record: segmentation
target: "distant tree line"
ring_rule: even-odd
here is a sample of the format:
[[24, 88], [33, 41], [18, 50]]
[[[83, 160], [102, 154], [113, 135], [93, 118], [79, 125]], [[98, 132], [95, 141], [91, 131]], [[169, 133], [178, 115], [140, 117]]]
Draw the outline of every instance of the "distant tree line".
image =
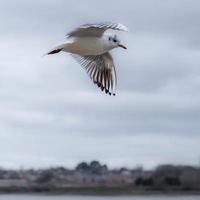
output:
[[62, 167], [51, 168], [34, 170], [35, 169], [23, 170], [12, 170], [0, 169], [0, 191], [5, 187], [9, 188], [9, 183], [12, 187], [19, 188], [28, 188], [31, 192], [33, 187], [38, 189], [36, 190], [42, 191], [42, 188], [46, 188], [50, 190], [58, 189], [59, 187], [63, 189], [76, 188], [92, 188], [97, 187], [104, 188], [117, 188], [115, 187], [126, 189], [129, 191], [194, 191], [200, 191], [200, 168], [193, 166], [185, 166], [163, 165], [159, 166], [153, 170], [145, 170], [140, 167], [133, 169], [128, 169], [124, 167], [119, 169], [109, 169], [104, 163], [103, 165], [97, 161], [93, 161], [89, 163], [85, 162], [80, 163], [73, 169], [69, 169]]

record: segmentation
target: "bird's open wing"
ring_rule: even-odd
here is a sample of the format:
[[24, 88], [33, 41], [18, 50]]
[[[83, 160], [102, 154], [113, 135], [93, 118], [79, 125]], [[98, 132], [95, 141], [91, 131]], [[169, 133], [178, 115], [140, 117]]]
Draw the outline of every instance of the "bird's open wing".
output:
[[82, 65], [87, 72], [88, 74], [95, 84], [97, 84], [101, 89], [101, 90], [106, 92], [107, 93], [115, 95], [115, 91], [117, 82], [116, 72], [112, 57], [109, 53], [106, 53], [101, 55], [95, 56], [81, 56], [76, 54], [72, 54], [72, 56], [76, 59], [78, 63]]
[[72, 36], [81, 37], [101, 37], [106, 30], [111, 29], [121, 31], [127, 31], [127, 28], [123, 25], [119, 23], [115, 23], [105, 22], [106, 23], [89, 24], [85, 24], [68, 33], [67, 36], [68, 37], [74, 37]]

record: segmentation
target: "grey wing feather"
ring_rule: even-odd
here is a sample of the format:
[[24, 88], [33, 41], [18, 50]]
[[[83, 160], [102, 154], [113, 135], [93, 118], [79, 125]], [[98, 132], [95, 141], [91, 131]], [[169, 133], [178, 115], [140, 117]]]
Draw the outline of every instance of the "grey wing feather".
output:
[[91, 36], [96, 37], [101, 37], [106, 30], [111, 29], [121, 31], [127, 31], [127, 28], [123, 25], [119, 23], [115, 23], [105, 22], [106, 23], [89, 24], [85, 24], [68, 33], [67, 36], [68, 37], [74, 37], [72, 36], [81, 37]]
[[112, 57], [109, 53], [106, 53], [101, 55], [95, 56], [81, 56], [76, 54], [72, 54], [72, 55], [78, 63], [82, 65], [88, 74], [95, 84], [97, 84], [101, 89], [101, 90], [106, 92], [107, 93], [115, 95], [115, 93], [117, 82], [116, 72]]

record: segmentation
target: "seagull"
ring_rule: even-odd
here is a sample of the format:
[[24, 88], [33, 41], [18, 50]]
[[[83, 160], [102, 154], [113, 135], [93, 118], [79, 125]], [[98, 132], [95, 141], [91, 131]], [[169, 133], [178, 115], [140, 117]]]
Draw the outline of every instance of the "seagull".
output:
[[123, 45], [122, 45], [116, 35], [108, 35], [104, 33], [109, 29], [120, 31], [127, 31], [127, 28], [123, 25], [119, 23], [115, 23], [105, 22], [107, 23], [88, 24], [84, 24], [73, 30], [66, 35], [66, 41], [52, 49], [47, 55], [55, 54], [61, 52], [65, 52], [70, 53], [75, 60], [84, 68], [90, 77], [93, 82], [103, 91], [107, 94], [115, 96], [115, 92], [117, 83], [116, 71], [113, 59], [110, 53], [110, 50], [120, 47], [124, 49], [128, 49]]

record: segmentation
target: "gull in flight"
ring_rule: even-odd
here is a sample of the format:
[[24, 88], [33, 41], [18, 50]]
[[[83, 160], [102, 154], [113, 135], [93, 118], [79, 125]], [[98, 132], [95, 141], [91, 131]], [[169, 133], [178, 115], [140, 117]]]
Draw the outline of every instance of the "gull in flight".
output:
[[127, 31], [127, 29], [124, 25], [117, 23], [110, 23], [106, 23], [90, 24], [85, 24], [73, 30], [67, 34], [67, 40], [63, 43], [61, 45], [57, 46], [49, 52], [47, 54], [49, 55], [58, 53], [62, 51], [70, 53], [77, 62], [85, 69], [92, 80], [101, 90], [110, 95], [115, 95], [116, 86], [117, 82], [116, 72], [114, 64], [113, 59], [109, 51], [115, 48], [120, 47], [126, 50], [126, 47], [120, 43], [116, 35], [110, 36], [103, 33], [107, 30], [110, 29], [121, 31]]

